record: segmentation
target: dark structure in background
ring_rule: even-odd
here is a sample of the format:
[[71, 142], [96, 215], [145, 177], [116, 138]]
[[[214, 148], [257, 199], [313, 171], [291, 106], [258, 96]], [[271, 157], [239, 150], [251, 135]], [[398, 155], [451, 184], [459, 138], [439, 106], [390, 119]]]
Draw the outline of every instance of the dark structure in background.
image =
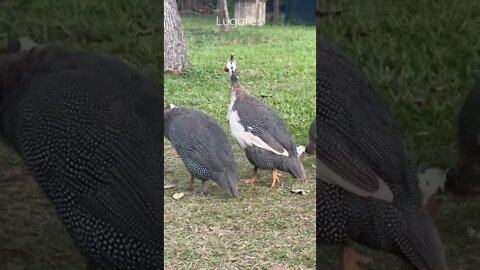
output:
[[285, 6], [285, 22], [292, 24], [305, 24], [314, 25], [316, 22], [316, 16], [315, 12], [316, 6], [316, 0], [306, 0], [302, 1], [290, 0], [284, 0]]

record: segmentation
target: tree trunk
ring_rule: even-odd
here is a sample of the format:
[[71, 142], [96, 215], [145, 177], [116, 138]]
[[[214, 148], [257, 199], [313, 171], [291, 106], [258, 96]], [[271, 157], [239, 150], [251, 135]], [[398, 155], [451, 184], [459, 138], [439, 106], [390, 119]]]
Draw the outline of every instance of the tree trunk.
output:
[[237, 21], [243, 20], [237, 26], [253, 25], [257, 26], [264, 25], [265, 23], [266, 0], [236, 0], [234, 3], [234, 16]]
[[219, 11], [220, 19], [220, 24], [221, 22], [220, 28], [222, 32], [225, 32], [229, 30], [229, 16], [227, 2], [226, 0], [217, 0], [217, 7]]
[[255, 15], [255, 19], [258, 23], [260, 16], [260, 0], [256, 0], [255, 4], [255, 8], [256, 12]]
[[280, 0], [274, 0], [273, 9], [274, 7], [273, 20], [273, 24], [277, 24], [278, 22], [279, 13], [280, 5]]
[[164, 0], [164, 40], [165, 44], [164, 51], [164, 71], [167, 72], [179, 73], [183, 70], [188, 67], [188, 63], [187, 52], [184, 39], [182, 28], [181, 19], [177, 7], [176, 0]]

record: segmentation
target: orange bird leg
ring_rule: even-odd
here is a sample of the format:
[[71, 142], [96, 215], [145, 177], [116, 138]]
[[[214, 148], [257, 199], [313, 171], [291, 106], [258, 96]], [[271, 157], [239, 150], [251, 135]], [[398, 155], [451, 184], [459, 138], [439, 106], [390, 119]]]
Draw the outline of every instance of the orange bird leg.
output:
[[271, 187], [272, 189], [275, 185], [275, 183], [280, 181], [279, 176], [281, 176], [280, 172], [279, 174], [275, 169], [273, 170], [272, 171], [272, 178]]
[[259, 169], [255, 166], [253, 170], [252, 176], [250, 178], [246, 179], [239, 180], [242, 182], [247, 183], [252, 183], [257, 182], [257, 169]]
[[352, 247], [349, 246], [344, 244], [342, 247], [342, 270], [361, 270], [358, 265], [358, 261], [359, 262], [363, 264], [367, 264], [372, 262], [372, 259], [366, 256], [361, 255], [354, 251]]

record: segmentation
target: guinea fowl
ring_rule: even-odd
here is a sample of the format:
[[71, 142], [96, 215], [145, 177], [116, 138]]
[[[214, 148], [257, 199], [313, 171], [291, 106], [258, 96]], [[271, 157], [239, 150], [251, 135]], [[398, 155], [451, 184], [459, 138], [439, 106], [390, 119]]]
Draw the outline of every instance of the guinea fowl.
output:
[[190, 189], [193, 190], [193, 186], [194, 178], [202, 180], [202, 193], [206, 193], [206, 180], [211, 179], [215, 182], [231, 196], [236, 197], [238, 193], [236, 166], [230, 143], [225, 133], [218, 123], [211, 117], [203, 112], [193, 109], [172, 106], [164, 110], [164, 125], [165, 137], [170, 140], [173, 146], [181, 158], [191, 175]]
[[0, 131], [5, 140], [19, 153], [52, 204], [68, 232], [87, 260], [89, 269], [163, 269], [163, 232], [162, 228], [163, 192], [161, 184], [163, 171], [161, 110], [162, 90], [137, 71], [120, 60], [74, 49], [70, 49], [55, 45], [45, 45], [22, 51], [18, 45], [0, 54], [0, 114], [2, 118]]
[[456, 192], [461, 194], [480, 193], [480, 105], [480, 79], [468, 94], [465, 99], [459, 114], [457, 122], [457, 147], [458, 157], [456, 171], [456, 176], [451, 178], [452, 179], [451, 183]]
[[277, 183], [281, 174], [276, 171], [277, 169], [283, 171], [291, 173], [296, 178], [306, 179], [303, 166], [298, 156], [297, 149], [289, 130], [286, 125], [276, 111], [249, 93], [245, 89], [238, 81], [236, 75], [236, 64], [232, 55], [223, 71], [229, 72], [231, 80], [231, 102], [228, 109], [228, 114], [227, 118], [233, 135], [238, 143], [245, 152], [248, 159], [254, 166], [253, 173], [251, 178], [240, 181], [247, 183], [252, 183], [257, 181], [257, 172], [258, 168], [263, 169], [272, 170], [272, 177], [271, 188]]
[[437, 229], [423, 205], [415, 164], [407, 149], [404, 139], [384, 101], [376, 93], [364, 73], [344, 55], [328, 42], [317, 36], [317, 205], [317, 239], [324, 244], [342, 244], [344, 269], [358, 269], [357, 261], [368, 261], [365, 257], [355, 254], [349, 245], [349, 241], [355, 241], [368, 247], [396, 254], [416, 269], [441, 270], [447, 269], [444, 251]]

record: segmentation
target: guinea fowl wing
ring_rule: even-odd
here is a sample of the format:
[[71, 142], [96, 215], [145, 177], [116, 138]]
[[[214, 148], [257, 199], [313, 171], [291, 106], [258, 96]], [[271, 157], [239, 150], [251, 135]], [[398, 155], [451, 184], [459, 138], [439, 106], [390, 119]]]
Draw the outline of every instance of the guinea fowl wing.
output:
[[[211, 149], [212, 147], [216, 147], [218, 144], [218, 139], [222, 139], [215, 136], [211, 136], [211, 133], [214, 129], [209, 126], [213, 124], [198, 123], [198, 118], [190, 115], [186, 115], [181, 118], [173, 120], [169, 129], [169, 137], [176, 150], [189, 157], [203, 167], [215, 172], [222, 172], [224, 168], [220, 155], [216, 154], [218, 149]], [[213, 121], [206, 117], [202, 120]]]
[[134, 148], [124, 144], [124, 140], [117, 139], [117, 141], [111, 141], [110, 146], [112, 157], [120, 166], [112, 166], [105, 171], [103, 179], [108, 182], [95, 191], [77, 195], [81, 204], [88, 207], [90, 213], [105, 222], [112, 225], [118, 232], [122, 232], [126, 235], [134, 235], [142, 240], [142, 243], [149, 243], [149, 247], [156, 247], [160, 253], [161, 249], [161, 240], [163, 236], [162, 227], [163, 218], [160, 214], [158, 210], [163, 203], [161, 197], [162, 190], [152, 188], [155, 182], [160, 182], [161, 172], [157, 169], [158, 165], [153, 163], [142, 156], [143, 152], [138, 148]]
[[296, 152], [296, 148], [290, 133], [286, 125], [277, 112], [255, 97], [248, 95], [240, 96], [232, 109], [237, 112], [240, 119], [240, 122], [247, 132], [249, 132], [258, 137], [270, 147], [279, 153], [283, 153], [285, 149], [289, 155]]
[[[320, 163], [324, 162], [318, 169], [318, 175], [320, 179], [325, 178], [349, 191], [361, 196], [371, 196], [378, 199], [390, 201], [394, 198], [391, 189], [392, 185], [403, 185], [408, 188], [404, 171], [411, 168], [405, 144], [400, 132], [394, 123], [393, 117], [383, 102], [375, 93], [363, 72], [351, 63], [342, 54], [325, 42], [320, 42], [317, 57], [318, 64], [317, 81], [319, 89], [317, 93], [318, 137], [317, 141]], [[327, 167], [342, 177], [336, 177], [329, 176], [329, 170], [321, 170], [322, 165]]]

